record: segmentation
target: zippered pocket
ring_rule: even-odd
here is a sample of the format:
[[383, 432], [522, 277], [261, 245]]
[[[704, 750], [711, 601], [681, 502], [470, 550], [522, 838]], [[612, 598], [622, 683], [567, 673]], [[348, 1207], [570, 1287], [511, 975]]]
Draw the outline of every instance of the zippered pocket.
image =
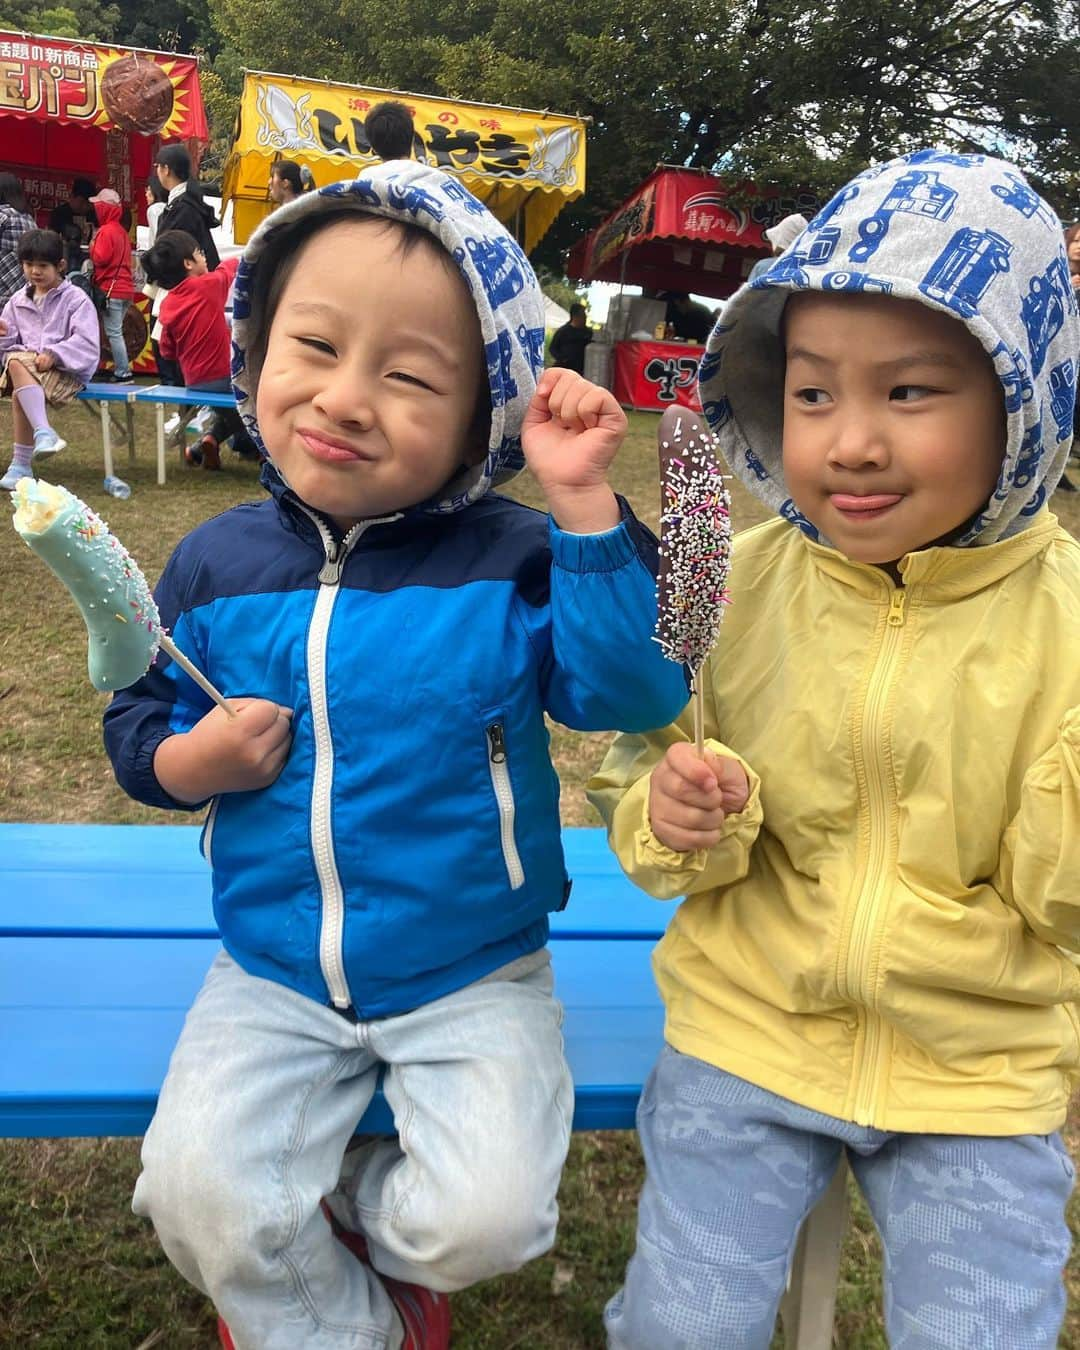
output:
[[485, 728], [487, 743], [489, 771], [498, 809], [501, 847], [511, 889], [516, 890], [524, 886], [525, 874], [517, 848], [514, 834], [515, 816], [515, 805], [508, 764], [505, 730], [502, 721], [492, 720]]
[[204, 824], [200, 840], [200, 850], [204, 858], [211, 867], [213, 866], [212, 849], [212, 841], [216, 818], [221, 798], [220, 795], [214, 797]]

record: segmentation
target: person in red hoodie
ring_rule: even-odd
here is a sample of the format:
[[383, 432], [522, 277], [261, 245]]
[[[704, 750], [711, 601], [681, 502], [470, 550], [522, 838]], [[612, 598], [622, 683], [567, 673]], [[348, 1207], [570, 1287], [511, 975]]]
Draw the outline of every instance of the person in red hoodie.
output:
[[121, 223], [122, 203], [115, 189], [105, 188], [89, 199], [94, 206], [98, 227], [89, 247], [90, 260], [94, 263], [94, 288], [105, 296], [103, 324], [112, 354], [114, 367], [112, 378], [114, 382], [127, 384], [133, 381], [123, 333], [123, 322], [129, 305], [135, 296], [131, 265], [131, 239]]
[[[142, 255], [143, 268], [149, 280], [168, 292], [158, 314], [163, 329], [159, 347], [163, 356], [178, 362], [186, 388], [227, 393], [231, 388], [231, 334], [225, 318], [226, 301], [239, 264], [239, 256], [224, 261], [210, 272], [205, 254], [194, 237], [181, 229], [160, 232], [151, 248]], [[231, 435], [234, 450], [244, 458], [261, 458], [235, 409], [220, 409], [209, 432], [184, 452], [188, 462], [211, 470], [220, 468], [220, 443]]]

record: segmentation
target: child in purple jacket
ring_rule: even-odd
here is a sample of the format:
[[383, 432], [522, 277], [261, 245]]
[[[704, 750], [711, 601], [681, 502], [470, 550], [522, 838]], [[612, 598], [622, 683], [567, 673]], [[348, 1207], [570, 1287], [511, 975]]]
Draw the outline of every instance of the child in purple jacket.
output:
[[13, 489], [19, 480], [32, 475], [32, 458], [55, 455], [67, 445], [49, 424], [45, 405], [59, 406], [72, 400], [93, 376], [101, 357], [97, 311], [87, 295], [62, 277], [63, 242], [55, 231], [34, 229], [22, 234], [16, 251], [27, 285], [14, 293], [0, 313], [0, 395], [11, 394], [14, 414], [14, 445], [12, 462], [0, 483], [1, 489]]

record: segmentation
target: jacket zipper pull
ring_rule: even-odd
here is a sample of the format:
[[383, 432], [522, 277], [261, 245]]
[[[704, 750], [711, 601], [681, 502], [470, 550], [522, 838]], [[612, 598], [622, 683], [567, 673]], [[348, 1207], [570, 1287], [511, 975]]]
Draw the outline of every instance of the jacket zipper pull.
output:
[[489, 744], [489, 756], [491, 763], [496, 764], [504, 763], [507, 759], [504, 729], [502, 723], [494, 722], [487, 727], [487, 733]]
[[893, 591], [890, 600], [890, 606], [887, 621], [889, 626], [898, 627], [903, 625], [905, 616], [905, 610], [906, 594], [905, 590], [898, 588]]
[[318, 578], [320, 584], [329, 585], [338, 585], [342, 569], [342, 562], [339, 557], [339, 548], [335, 540], [328, 540], [325, 545], [326, 551], [326, 558], [320, 570]]

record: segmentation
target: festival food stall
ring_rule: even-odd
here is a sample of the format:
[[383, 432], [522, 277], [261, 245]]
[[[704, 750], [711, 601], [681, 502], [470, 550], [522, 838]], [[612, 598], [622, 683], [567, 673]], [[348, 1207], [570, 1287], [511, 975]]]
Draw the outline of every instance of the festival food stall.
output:
[[[38, 225], [47, 226], [52, 209], [68, 199], [74, 177], [93, 178], [98, 188], [112, 187], [132, 214], [132, 223], [145, 220], [145, 187], [156, 151], [162, 141], [185, 143], [195, 165], [209, 135], [201, 94], [196, 57], [23, 33], [0, 31], [0, 168], [18, 175]], [[129, 350], [141, 352], [133, 364], [137, 370], [153, 369], [144, 303], [130, 307], [124, 331]]]
[[[730, 185], [704, 171], [661, 165], [610, 215], [571, 249], [566, 262], [567, 276], [582, 281], [638, 285], [651, 294], [681, 291], [723, 300], [738, 290], [756, 261], [772, 252], [763, 231], [787, 215], [800, 211], [809, 218], [818, 208], [817, 198], [807, 192], [783, 196], [740, 185], [738, 206], [729, 201]], [[704, 346], [657, 336], [635, 338], [634, 310], [654, 318], [658, 306], [613, 304], [605, 337], [614, 344], [613, 392], [621, 404], [660, 411], [674, 403], [696, 407], [696, 371]]]
[[585, 122], [573, 117], [477, 103], [469, 103], [248, 70], [245, 74], [233, 145], [224, 168], [222, 200], [233, 203], [234, 238], [243, 244], [272, 207], [267, 191], [273, 162], [289, 159], [310, 169], [318, 186], [357, 175], [376, 161], [363, 128], [371, 106], [390, 97], [406, 104], [415, 118], [414, 157], [456, 177], [513, 231], [527, 253], [538, 244], [564, 205], [585, 190]]

